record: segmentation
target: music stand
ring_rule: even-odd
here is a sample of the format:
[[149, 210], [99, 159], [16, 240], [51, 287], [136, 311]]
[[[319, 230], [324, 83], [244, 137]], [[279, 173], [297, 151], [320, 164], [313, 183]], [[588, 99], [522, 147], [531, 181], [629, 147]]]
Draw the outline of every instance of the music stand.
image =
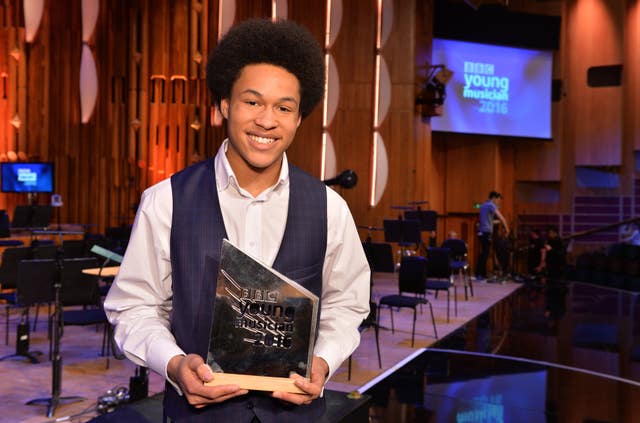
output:
[[401, 244], [421, 244], [421, 226], [420, 221], [411, 219], [384, 219], [383, 223], [385, 239], [385, 242], [395, 242]]
[[405, 219], [410, 220], [418, 220], [420, 223], [420, 231], [435, 231], [437, 228], [437, 214], [435, 211], [427, 210], [419, 210], [409, 210], [405, 211]]
[[418, 220], [404, 219], [384, 219], [383, 223], [385, 238], [385, 242], [397, 242], [400, 248], [400, 255], [403, 256], [408, 248], [413, 245], [419, 247], [422, 243], [420, 227], [420, 223]]
[[63, 328], [61, 293], [62, 286], [63, 254], [61, 245], [56, 254], [56, 275], [54, 283], [54, 312], [52, 320], [53, 340], [52, 375], [52, 393], [51, 397], [38, 398], [28, 401], [26, 405], [38, 405], [43, 404], [47, 405], [47, 417], [51, 418], [55, 412], [55, 410], [60, 403], [69, 403], [82, 401], [87, 399], [85, 397], [77, 396], [60, 397], [62, 370], [62, 359], [60, 351], [60, 340], [62, 336]]

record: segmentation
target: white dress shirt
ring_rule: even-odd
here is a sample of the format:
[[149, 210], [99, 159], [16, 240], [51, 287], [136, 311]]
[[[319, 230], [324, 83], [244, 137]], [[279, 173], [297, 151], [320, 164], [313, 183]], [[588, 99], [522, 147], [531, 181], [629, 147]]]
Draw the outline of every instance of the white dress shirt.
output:
[[[114, 335], [116, 343], [129, 359], [139, 365], [146, 366], [167, 378], [167, 364], [174, 355], [186, 354], [178, 346], [170, 330], [170, 315], [172, 311], [172, 287], [170, 245], [170, 231], [172, 219], [172, 190], [169, 178], [143, 191], [127, 250], [117, 276], [103, 305], [110, 322], [116, 326]], [[329, 378], [358, 345], [360, 338], [357, 328], [369, 311], [370, 272], [352, 216], [345, 201], [334, 191], [327, 187], [327, 246], [324, 264], [319, 331], [313, 354], [324, 359], [329, 366]], [[274, 263], [285, 229], [289, 197], [289, 181], [288, 162], [285, 154], [279, 179], [276, 184], [255, 197], [239, 186], [225, 154], [228, 141], [224, 141], [215, 158], [216, 181], [222, 214], [228, 238], [236, 246], [270, 265]]]

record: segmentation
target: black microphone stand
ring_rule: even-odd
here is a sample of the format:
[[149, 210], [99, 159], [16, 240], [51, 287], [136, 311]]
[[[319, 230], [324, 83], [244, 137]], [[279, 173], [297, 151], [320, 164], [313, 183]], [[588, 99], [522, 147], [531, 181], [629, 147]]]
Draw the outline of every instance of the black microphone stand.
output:
[[71, 403], [86, 400], [86, 398], [79, 396], [74, 396], [60, 397], [62, 370], [62, 359], [60, 351], [60, 341], [63, 331], [62, 305], [61, 300], [63, 261], [63, 252], [61, 245], [56, 254], [57, 273], [54, 283], [54, 312], [52, 325], [53, 335], [52, 377], [52, 396], [48, 398], [39, 398], [28, 401], [26, 405], [32, 405], [47, 404], [47, 417], [50, 418], [54, 415], [56, 407], [61, 403]]

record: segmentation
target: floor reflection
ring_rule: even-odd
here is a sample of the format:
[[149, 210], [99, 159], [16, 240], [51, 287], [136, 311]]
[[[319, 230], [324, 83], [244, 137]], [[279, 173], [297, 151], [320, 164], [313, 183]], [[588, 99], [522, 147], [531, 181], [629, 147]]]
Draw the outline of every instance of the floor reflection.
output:
[[379, 422], [516, 422], [520, 423], [555, 422], [635, 422], [640, 414], [640, 383], [633, 382], [562, 366], [519, 359], [451, 350], [425, 349], [422, 353], [399, 369], [373, 385], [363, 389], [363, 393], [371, 396], [370, 421]]
[[577, 282], [548, 280], [543, 282], [529, 283], [515, 294], [436, 345], [440, 348], [465, 350], [526, 358], [582, 368], [640, 382], [640, 293]]
[[640, 422], [640, 293], [577, 282], [545, 280], [526, 282], [521, 289], [457, 331], [437, 343], [434, 349], [425, 350], [399, 369], [373, 384], [362, 388], [362, 392], [372, 396], [371, 421], [394, 422]]

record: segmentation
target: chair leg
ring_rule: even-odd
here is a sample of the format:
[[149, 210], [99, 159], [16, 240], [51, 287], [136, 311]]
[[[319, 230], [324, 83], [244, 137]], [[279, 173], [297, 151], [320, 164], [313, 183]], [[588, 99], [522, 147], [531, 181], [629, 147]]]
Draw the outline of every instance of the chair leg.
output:
[[412, 333], [411, 346], [413, 349], [414, 345], [415, 329], [416, 320], [416, 317], [417, 307], [414, 307], [413, 310], [413, 318]]
[[381, 359], [380, 349], [379, 340], [379, 327], [376, 323], [374, 327], [375, 334], [377, 351], [379, 366], [379, 368], [382, 368]]
[[457, 288], [454, 284], [453, 288], [454, 292], [454, 312], [456, 318], [458, 315], [457, 297]]
[[9, 345], [9, 314], [10, 316], [9, 309], [9, 305], [5, 306], [6, 314], [5, 327], [6, 325], [5, 336], [5, 345]]
[[447, 289], [447, 323], [451, 322], [450, 321], [450, 291], [451, 290]]
[[466, 277], [465, 273], [463, 269], [460, 269], [458, 273], [458, 278], [461, 279], [463, 287], [464, 287], [465, 301], [468, 301], [468, 284], [469, 280]]
[[434, 330], [435, 338], [438, 339], [437, 330], [434, 315], [432, 306], [430, 302], [428, 302], [429, 307], [432, 320], [432, 322]]
[[35, 307], [35, 315], [32, 330], [34, 333], [36, 330], [38, 317], [39, 315], [39, 308], [40, 304], [36, 304]]
[[352, 356], [350, 355], [348, 359], [348, 380], [352, 379], [351, 378], [351, 372], [352, 360]]

